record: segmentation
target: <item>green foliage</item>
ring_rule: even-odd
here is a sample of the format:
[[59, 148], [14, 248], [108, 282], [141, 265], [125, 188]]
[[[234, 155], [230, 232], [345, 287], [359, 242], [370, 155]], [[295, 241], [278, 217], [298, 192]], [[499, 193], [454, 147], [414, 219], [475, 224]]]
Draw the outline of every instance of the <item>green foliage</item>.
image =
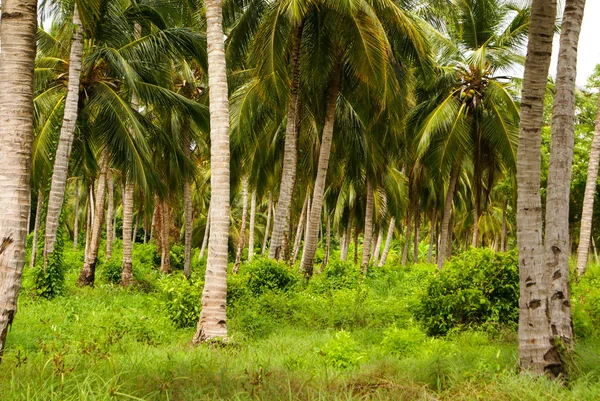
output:
[[519, 280], [518, 273], [518, 261], [516, 252], [501, 254], [488, 249], [470, 249], [445, 264], [444, 268], [436, 279], [431, 282], [427, 291], [427, 295], [422, 298], [419, 313], [421, 319], [429, 334], [434, 335], [444, 335], [451, 329], [483, 324], [514, 325], [518, 319]]
[[356, 366], [364, 356], [359, 349], [359, 344], [352, 338], [348, 332], [340, 331], [335, 335], [334, 339], [330, 340], [325, 346], [320, 349], [319, 353], [324, 357], [327, 364], [338, 369], [347, 369]]
[[254, 295], [260, 295], [267, 291], [286, 291], [292, 288], [299, 280], [299, 275], [291, 271], [287, 265], [283, 263], [278, 263], [272, 260], [258, 258], [250, 263], [244, 265], [240, 270], [240, 274], [246, 277], [248, 290]]
[[104, 262], [101, 267], [101, 276], [105, 279], [107, 283], [114, 284], [120, 284], [121, 282], [122, 269], [122, 265], [120, 261], [115, 258]]
[[[600, 338], [599, 327], [600, 329], [600, 291], [597, 290], [600, 288], [600, 265], [589, 266], [584, 276], [580, 278], [573, 284], [571, 300], [573, 324], [576, 336], [582, 338], [588, 338], [593, 337]], [[575, 272], [572, 276], [576, 277]]]
[[384, 332], [384, 338], [381, 343], [382, 349], [387, 353], [399, 356], [400, 357], [405, 357], [413, 354], [418, 350], [418, 346], [422, 344], [426, 339], [425, 333], [414, 327], [406, 329], [400, 329], [395, 326], [392, 326]]
[[172, 322], [178, 327], [194, 327], [198, 320], [201, 308], [201, 301], [204, 282], [200, 281], [189, 281], [182, 274], [177, 274], [172, 276], [166, 276], [159, 281], [159, 285], [164, 309]]
[[354, 288], [358, 285], [360, 278], [359, 268], [350, 262], [345, 262], [339, 259], [334, 259], [329, 262], [323, 273], [314, 277], [309, 284], [314, 291], [320, 293], [331, 290]]
[[59, 295], [63, 294], [65, 282], [65, 270], [63, 262], [64, 241], [63, 237], [64, 213], [60, 215], [59, 224], [56, 235], [56, 240], [53, 252], [49, 256], [47, 265], [44, 269], [44, 259], [43, 254], [44, 242], [39, 240], [38, 257], [33, 272], [33, 293], [41, 297], [49, 299], [53, 298]]
[[183, 270], [184, 266], [185, 253], [185, 249], [183, 245], [173, 244], [170, 249], [170, 258], [171, 266], [173, 270]]

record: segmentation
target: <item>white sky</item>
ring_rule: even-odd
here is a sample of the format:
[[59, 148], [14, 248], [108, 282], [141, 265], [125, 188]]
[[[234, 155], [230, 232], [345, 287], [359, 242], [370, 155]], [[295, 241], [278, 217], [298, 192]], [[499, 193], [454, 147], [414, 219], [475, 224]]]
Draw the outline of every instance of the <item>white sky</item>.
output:
[[[577, 82], [578, 86], [584, 86], [588, 77], [594, 69], [595, 65], [600, 64], [600, 0], [587, 0], [579, 45], [578, 56], [578, 73]], [[553, 48], [553, 60], [551, 68], [552, 77], [556, 75], [556, 70], [557, 56], [559, 48], [559, 36], [556, 35]]]

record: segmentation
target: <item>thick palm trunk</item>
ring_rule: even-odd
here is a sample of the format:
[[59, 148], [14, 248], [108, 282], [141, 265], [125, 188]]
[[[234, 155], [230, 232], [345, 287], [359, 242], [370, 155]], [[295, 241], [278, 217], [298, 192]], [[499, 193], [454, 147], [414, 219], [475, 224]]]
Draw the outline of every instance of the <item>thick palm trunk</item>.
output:
[[270, 231], [271, 215], [272, 217], [273, 202], [272, 193], [269, 193], [269, 200], [268, 204], [267, 217], [265, 225], [265, 229], [264, 233], [261, 253], [261, 257], [264, 257], [266, 250]]
[[209, 204], [209, 208], [207, 214], [205, 228], [203, 240], [201, 247], [201, 249], [199, 255], [199, 260], [203, 258], [204, 258], [205, 253], [207, 248], [209, 237], [210, 227], [211, 209]]
[[107, 154], [103, 151], [100, 162], [100, 171], [96, 191], [95, 209], [92, 225], [90, 242], [85, 257], [84, 264], [77, 283], [80, 286], [93, 286], [95, 279], [95, 272], [99, 247], [101, 238], [102, 227], [104, 215], [104, 207], [106, 196], [106, 186], [108, 166], [108, 159]]
[[387, 234], [386, 241], [378, 266], [381, 267], [385, 265], [391, 246], [391, 245], [393, 238], [395, 226], [395, 218], [391, 217], [389, 225]]
[[317, 247], [317, 239], [319, 227], [321, 220], [321, 215], [325, 185], [329, 162], [332, 142], [335, 118], [335, 113], [340, 84], [340, 68], [336, 67], [329, 95], [327, 110], [322, 136], [317, 169], [317, 174], [314, 186], [312, 204], [310, 207], [309, 229], [308, 234], [305, 239], [303, 254], [300, 269], [304, 272], [306, 277], [309, 278], [313, 275], [313, 266], [314, 258]]
[[532, 4], [528, 46], [523, 83], [519, 142], [518, 146], [517, 165], [518, 198], [517, 207], [517, 238], [519, 253], [520, 292], [519, 305], [519, 358], [521, 368], [536, 374], [551, 373], [556, 374], [562, 369], [561, 362], [550, 330], [547, 279], [546, 269], [543, 262], [542, 221], [542, 212], [540, 192], [541, 162], [540, 154], [544, 99], [552, 49], [553, 34], [556, 15], [556, 0], [534, 0]]
[[437, 221], [436, 223], [437, 217], [437, 213], [435, 209], [432, 209], [432, 211], [430, 221], [431, 225], [430, 232], [430, 239], [428, 252], [427, 257], [427, 263], [431, 263], [432, 260], [433, 250], [434, 245], [436, 236], [435, 236]]
[[39, 189], [38, 195], [34, 225], [33, 239], [31, 251], [30, 268], [35, 266], [38, 243], [38, 235], [41, 223], [41, 219], [43, 206], [43, 194]]
[[222, 24], [222, 0], [206, 0], [205, 4], [207, 27], [208, 57], [208, 77], [210, 116], [211, 162], [211, 225], [205, 283], [203, 292], [201, 312], [196, 331], [192, 342], [196, 344], [202, 341], [213, 338], [222, 338], [227, 336], [226, 316], [227, 270], [228, 242], [230, 215], [230, 161], [229, 138], [229, 115], [227, 73], [224, 46], [224, 34]]
[[594, 199], [596, 191], [598, 175], [598, 170], [600, 162], [600, 96], [598, 102], [598, 109], [594, 134], [591, 147], [588, 167], [588, 171], [581, 218], [580, 233], [580, 238], [577, 253], [577, 269], [580, 276], [585, 273], [588, 258], [592, 228], [592, 220], [594, 209]]
[[162, 211], [161, 216], [162, 219], [161, 224], [161, 264], [160, 269], [161, 273], [165, 274], [169, 274], [171, 270], [170, 255], [170, 242], [171, 214], [170, 205], [168, 199], [163, 199], [165, 200], [161, 200], [162, 208], [161, 206]]
[[80, 192], [80, 185], [77, 179], [75, 182], [75, 204], [74, 217], [73, 240], [73, 250], [76, 251], [78, 246], [79, 226], [79, 214]]
[[244, 177], [242, 184], [242, 215], [240, 228], [238, 245], [236, 253], [236, 257], [233, 269], [233, 273], [238, 273], [241, 262], [242, 255], [245, 244], [246, 236], [246, 227], [248, 210], [248, 177]]
[[108, 260], [112, 258], [113, 236], [114, 200], [114, 179], [113, 175], [109, 169], [108, 174], [109, 178], [108, 183], [108, 192], [106, 224], [106, 245], [105, 258]]
[[48, 262], [48, 258], [54, 249], [60, 216], [63, 205], [70, 155], [78, 112], [80, 76], [82, 66], [83, 46], [83, 30], [77, 7], [75, 5], [73, 16], [73, 25], [74, 29], [70, 53], [69, 71], [63, 119], [61, 127], [58, 145], [56, 151], [47, 208], [45, 232], [44, 260], [45, 266]]
[[373, 225], [374, 203], [374, 192], [373, 185], [371, 181], [367, 179], [367, 187], [365, 215], [365, 225], [363, 243], [363, 251], [361, 263], [361, 270], [363, 274], [366, 274], [368, 270], [368, 267], [371, 255], [371, 244], [373, 237]]
[[376, 242], [374, 250], [372, 254], [371, 261], [374, 263], [378, 263], [381, 249], [381, 245], [383, 241], [383, 232], [380, 227], [378, 231], [377, 241]]
[[569, 223], [569, 203], [574, 142], [575, 108], [575, 83], [577, 76], [577, 63], [578, 45], [586, 0], [566, 0], [561, 31], [560, 44], [552, 119], [552, 130], [546, 203], [545, 234], [545, 261], [550, 287], [549, 287], [551, 330], [554, 337], [558, 336], [564, 346], [570, 347], [573, 337], [569, 289], [569, 266], [570, 246]]
[[254, 255], [254, 247], [255, 237], [254, 233], [255, 229], [256, 202], [256, 190], [253, 190], [251, 198], [250, 215], [249, 232], [248, 251], [248, 255], [247, 259], [250, 263], [253, 259]]
[[134, 204], [134, 186], [130, 178], [125, 185], [122, 202], [123, 217], [122, 226], [123, 229], [122, 234], [123, 252], [122, 259], [122, 263], [121, 286], [128, 287], [132, 282], [132, 252], [133, 248], [132, 237], [132, 228]]
[[296, 178], [297, 167], [298, 137], [300, 129], [300, 66], [301, 42], [303, 25], [301, 24], [295, 28], [294, 35], [294, 41], [292, 53], [291, 76], [290, 99], [287, 114], [287, 119], [286, 134], [284, 144], [284, 153], [279, 198], [274, 214], [273, 228], [268, 257], [274, 259], [281, 260], [284, 237], [284, 233], [288, 230], [292, 200]]
[[449, 233], [451, 229], [450, 222], [453, 201], [460, 170], [460, 160], [457, 159], [451, 171], [450, 180], [444, 206], [442, 222], [440, 246], [438, 250], [437, 259], [437, 265], [440, 270], [443, 266], [447, 253]]
[[36, 51], [37, 0], [3, 0], [0, 30], [0, 39], [2, 46], [0, 57], [0, 141], [2, 148], [0, 155], [0, 236], [2, 239], [0, 245], [0, 360], [4, 352], [7, 334], [16, 314], [18, 294], [21, 286], [21, 277], [24, 265], [25, 244], [28, 231], [27, 221], [30, 213], [30, 169], [31, 147], [33, 135], [33, 76]]
[[[191, 275], [192, 239], [193, 229], [193, 209], [191, 188], [190, 177], [185, 177], [183, 185], [184, 217], [185, 222], [184, 231], [184, 276], [189, 279]], [[183, 125], [183, 145], [184, 155], [189, 159], [191, 154], [190, 131], [189, 120], [186, 118]]]
[[308, 204], [310, 199], [310, 195], [308, 191], [307, 192], [301, 213], [298, 222], [292, 255], [290, 262], [293, 264], [296, 262], [299, 251], [302, 238], [303, 229], [305, 226], [305, 224], [307, 213]]

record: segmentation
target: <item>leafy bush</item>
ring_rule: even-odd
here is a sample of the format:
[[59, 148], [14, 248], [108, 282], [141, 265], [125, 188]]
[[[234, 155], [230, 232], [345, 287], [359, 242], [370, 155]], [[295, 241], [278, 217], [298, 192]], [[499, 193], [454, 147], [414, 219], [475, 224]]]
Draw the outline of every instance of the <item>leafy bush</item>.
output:
[[364, 356], [359, 350], [358, 343], [352, 338], [348, 332], [341, 331], [336, 334], [334, 339], [330, 340], [325, 346], [320, 349], [320, 355], [324, 356], [327, 364], [338, 369], [347, 369], [356, 366]]
[[185, 249], [183, 245], [173, 244], [170, 249], [170, 258], [171, 266], [173, 270], [183, 270], [184, 266], [185, 253]]
[[384, 338], [381, 343], [381, 347], [386, 353], [404, 357], [414, 354], [418, 348], [426, 339], [425, 334], [416, 328], [400, 329], [395, 326], [392, 326], [384, 332]]
[[119, 260], [111, 259], [112, 260], [105, 261], [102, 265], [101, 275], [105, 279], [107, 283], [114, 284], [120, 284], [121, 280], [122, 268], [121, 262]]
[[[33, 292], [37, 295], [44, 298], [50, 299], [62, 294], [64, 290], [65, 278], [65, 271], [63, 261], [64, 239], [63, 240], [64, 213], [61, 213], [53, 252], [48, 256], [48, 265], [44, 269], [44, 258], [43, 256], [44, 240], [39, 240], [38, 257], [33, 272]], [[40, 238], [44, 238], [43, 234]]]
[[427, 330], [430, 335], [443, 335], [453, 328], [460, 328], [487, 323], [508, 325], [516, 324], [518, 317], [519, 281], [518, 272], [518, 261], [516, 252], [506, 253], [496, 253], [488, 249], [471, 249], [456, 257], [446, 264], [438, 277], [432, 280], [428, 287], [426, 296], [422, 297], [418, 312]]
[[314, 277], [313, 278], [310, 283], [310, 288], [319, 293], [332, 290], [356, 288], [360, 278], [359, 268], [352, 263], [337, 259], [329, 262], [323, 273]]
[[600, 326], [600, 293], [598, 290], [600, 287], [600, 266], [589, 266], [585, 275], [573, 284], [571, 300], [572, 306], [573, 324], [576, 335], [584, 338], [595, 337], [600, 337], [597, 330]]
[[197, 323], [201, 308], [201, 301], [204, 282], [200, 281], [189, 281], [182, 275], [174, 275], [172, 276], [166, 276], [160, 280], [159, 285], [162, 296], [163, 306], [172, 322], [178, 327], [193, 327]]
[[259, 258], [248, 264], [244, 265], [243, 270], [240, 271], [247, 279], [247, 286], [251, 293], [255, 295], [259, 295], [267, 291], [286, 291], [293, 287], [299, 280], [300, 276], [289, 269], [287, 265], [268, 259], [261, 259]]

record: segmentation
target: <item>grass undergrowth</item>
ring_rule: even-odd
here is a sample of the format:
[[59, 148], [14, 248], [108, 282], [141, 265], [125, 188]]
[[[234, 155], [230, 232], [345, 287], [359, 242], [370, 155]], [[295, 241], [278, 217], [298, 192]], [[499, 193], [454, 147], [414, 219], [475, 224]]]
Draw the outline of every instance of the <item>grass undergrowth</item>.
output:
[[[587, 277], [573, 285], [574, 322], [578, 340], [568, 384], [518, 375], [516, 333], [511, 325], [456, 326], [444, 336], [430, 337], [423, 325], [421, 300], [438, 274], [434, 266], [424, 265], [375, 269], [366, 277], [359, 276], [350, 265], [335, 262], [307, 285], [295, 271], [262, 261], [243, 266], [239, 275], [230, 279], [231, 298], [228, 304], [230, 340], [226, 346], [210, 344], [190, 347], [194, 318], [179, 318], [175, 311], [179, 306], [188, 314], [202, 284], [202, 263], [195, 262], [194, 282], [183, 288], [178, 272], [162, 279], [155, 268], [150, 246], [136, 245], [136, 287], [127, 290], [119, 287], [100, 264], [95, 289], [74, 287], [82, 255], [66, 245], [66, 285], [63, 295], [50, 300], [37, 297], [31, 289], [30, 271], [26, 273], [18, 311], [0, 370], [0, 397], [1, 401], [24, 400], [282, 400], [348, 400], [355, 399], [394, 400], [600, 400], [600, 295], [600, 269], [592, 268]], [[120, 260], [117, 246], [115, 260]]]

